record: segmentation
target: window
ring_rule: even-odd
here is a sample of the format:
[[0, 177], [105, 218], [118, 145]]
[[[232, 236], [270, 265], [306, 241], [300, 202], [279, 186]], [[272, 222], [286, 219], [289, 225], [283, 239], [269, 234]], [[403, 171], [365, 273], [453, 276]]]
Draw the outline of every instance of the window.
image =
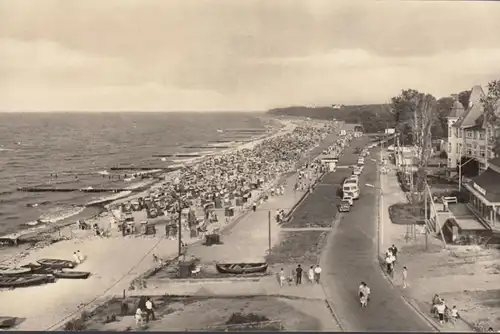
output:
[[472, 144], [468, 143], [469, 144], [466, 144], [467, 149], [471, 149], [472, 148]]
[[472, 138], [472, 132], [470, 131], [466, 131], [466, 137], [468, 138]]
[[469, 149], [468, 148], [467, 153], [470, 157], [472, 155], [472, 151]]
[[485, 132], [483, 131], [482, 130], [479, 134], [479, 138], [480, 140], [484, 140], [485, 138]]
[[451, 152], [452, 150], [452, 145], [450, 142], [448, 145], [448, 152]]
[[483, 150], [481, 152], [480, 150], [480, 155], [483, 159], [485, 156], [485, 151]]
[[480, 148], [479, 149], [482, 151], [486, 151], [486, 146], [482, 145], [478, 147]]
[[473, 131], [473, 138], [476, 139], [478, 138], [478, 132], [477, 131]]

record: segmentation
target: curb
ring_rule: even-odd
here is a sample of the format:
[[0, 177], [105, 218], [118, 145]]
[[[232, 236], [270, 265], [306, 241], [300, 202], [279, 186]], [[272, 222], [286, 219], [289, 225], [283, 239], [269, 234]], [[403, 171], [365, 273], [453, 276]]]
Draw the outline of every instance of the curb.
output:
[[[399, 294], [400, 295], [404, 302], [408, 305], [422, 318], [438, 332], [441, 332], [441, 328], [436, 324], [434, 320], [429, 317], [428, 315], [421, 311], [419, 307], [412, 302], [410, 298], [406, 297], [404, 294], [399, 291], [398, 290]], [[380, 270], [389, 283], [395, 288], [399, 289], [388, 275], [384, 269], [381, 264], [382, 258], [379, 254], [378, 260], [379, 259]]]
[[266, 277], [267, 276], [261, 277], [249, 277], [235, 278], [237, 277], [231, 278], [209, 278], [187, 279], [163, 279], [151, 280], [148, 282], [153, 284], [156, 282], [160, 282], [174, 285], [177, 284], [194, 283], [192, 284], [207, 283], [224, 283], [229, 282], [227, 283], [240, 282], [257, 282]]
[[[291, 295], [275, 294], [262, 294], [264, 293], [256, 294], [251, 294], [253, 293], [245, 294], [219, 295], [207, 295], [185, 294], [172, 294], [165, 293], [156, 295], [147, 294], [145, 295], [152, 296], [165, 296], [173, 298], [187, 298], [210, 299], [224, 299], [247, 298], [263, 298], [267, 297], [276, 298], [282, 298], [292, 300], [302, 300], [321, 301], [322, 299], [315, 298], [301, 297]], [[133, 296], [136, 297], [140, 296], [142, 294], [138, 294]]]

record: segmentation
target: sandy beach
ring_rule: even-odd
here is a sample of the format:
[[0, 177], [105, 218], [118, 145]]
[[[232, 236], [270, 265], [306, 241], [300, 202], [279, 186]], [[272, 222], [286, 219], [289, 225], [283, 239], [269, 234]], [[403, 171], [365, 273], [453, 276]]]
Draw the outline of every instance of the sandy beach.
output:
[[[0, 259], [3, 265], [20, 265], [33, 263], [42, 258], [51, 258], [72, 260], [73, 252], [80, 250], [86, 258], [84, 262], [78, 266], [75, 270], [92, 272], [92, 276], [85, 280], [59, 280], [55, 283], [38, 286], [1, 291], [0, 315], [27, 318], [14, 330], [56, 330], [70, 318], [82, 310], [97, 305], [110, 296], [117, 295], [128, 289], [132, 280], [154, 266], [152, 255], [154, 254], [165, 259], [171, 258], [177, 254], [178, 241], [166, 239], [162, 236], [163, 228], [158, 228], [161, 232], [154, 236], [137, 235], [124, 237], [118, 232], [112, 233], [110, 237], [95, 236], [91, 230], [77, 230], [73, 224], [58, 230], [56, 237], [64, 240], [48, 245], [41, 244], [28, 250], [24, 245], [2, 251]], [[296, 127], [296, 122], [280, 120], [284, 126], [270, 136], [229, 149], [231, 151], [254, 148], [263, 141], [273, 137], [284, 136], [293, 132]], [[110, 213], [105, 213], [93, 219], [90, 223], [102, 226], [110, 226]], [[237, 210], [234, 217], [218, 224], [222, 228], [250, 208], [251, 204], [247, 203], [243, 208]], [[268, 191], [275, 180], [270, 180], [262, 189], [252, 192], [252, 199], [258, 198], [259, 193]], [[189, 244], [200, 240], [198, 238], [189, 238], [189, 231], [183, 231], [183, 241]], [[138, 221], [144, 218], [144, 212], [134, 212]], [[27, 308], [26, 300], [32, 301]]]

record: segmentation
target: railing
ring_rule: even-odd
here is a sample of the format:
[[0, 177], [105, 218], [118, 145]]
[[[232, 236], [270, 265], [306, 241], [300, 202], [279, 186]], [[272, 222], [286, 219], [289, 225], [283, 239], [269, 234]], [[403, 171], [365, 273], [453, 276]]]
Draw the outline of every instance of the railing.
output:
[[478, 220], [482, 225], [489, 229], [492, 229], [492, 225], [490, 221], [489, 220], [484, 218], [481, 214], [471, 203], [467, 203], [466, 205], [471, 211]]

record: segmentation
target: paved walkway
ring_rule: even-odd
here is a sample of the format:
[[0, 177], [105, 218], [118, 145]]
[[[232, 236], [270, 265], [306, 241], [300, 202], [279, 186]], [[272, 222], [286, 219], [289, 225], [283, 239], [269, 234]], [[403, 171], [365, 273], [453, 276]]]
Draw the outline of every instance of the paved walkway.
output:
[[[360, 179], [361, 195], [349, 213], [345, 213], [330, 235], [321, 261], [324, 273], [323, 284], [326, 294], [343, 326], [344, 330], [351, 331], [434, 331], [433, 327], [410, 306], [402, 297], [398, 288], [394, 287], [385, 277], [380, 268], [377, 258], [377, 249], [378, 235], [376, 218], [378, 214], [377, 201], [378, 189], [368, 187], [364, 184], [373, 184], [378, 187], [377, 166], [371, 159], [366, 159], [365, 167]], [[358, 293], [358, 286], [361, 281], [366, 281], [372, 290], [372, 297], [367, 309], [362, 309], [359, 304]], [[346, 165], [354, 164], [357, 159], [353, 151], [355, 146], [360, 146], [356, 140], [340, 159], [339, 164]]]
[[178, 282], [174, 279], [170, 280], [160, 280], [148, 282], [148, 288], [140, 290], [127, 292], [127, 295], [158, 295], [167, 294], [171, 295], [194, 296], [226, 297], [229, 296], [255, 296], [259, 295], [278, 296], [283, 296], [293, 298], [323, 300], [325, 299], [321, 285], [315, 284], [305, 283], [299, 286], [287, 284], [280, 288], [276, 276], [269, 276], [262, 278], [257, 278], [253, 280], [237, 280], [233, 281], [225, 280], [220, 281], [199, 279], [197, 283], [192, 281], [186, 282]]
[[[399, 256], [399, 267], [406, 265], [409, 267], [409, 280], [412, 287], [402, 290], [402, 280], [400, 272], [396, 272], [395, 277], [390, 281], [400, 290], [403, 297], [425, 317], [443, 332], [470, 332], [471, 328], [465, 321], [458, 321], [453, 324], [449, 323], [444, 325], [439, 325], [437, 321], [431, 315], [429, 311], [431, 305], [427, 302], [420, 300], [423, 299], [430, 301], [433, 295], [437, 292], [441, 294], [457, 292], [457, 284], [451, 284], [449, 276], [435, 277], [424, 277], [420, 279], [412, 278], [418, 276], [416, 271], [427, 276], [433, 275], [425, 275], [425, 268], [429, 269], [430, 266], [419, 267], [418, 263], [426, 260], [414, 258], [415, 255], [408, 256], [402, 248], [407, 242], [406, 236], [408, 232], [406, 225], [393, 224], [389, 215], [389, 207], [394, 204], [407, 202], [407, 197], [399, 185], [396, 174], [396, 168], [393, 164], [389, 164], [388, 172], [386, 175], [380, 174], [380, 185], [383, 195], [383, 199], [380, 203], [380, 215], [381, 219], [380, 228], [380, 237], [381, 243], [380, 252], [384, 253], [390, 246], [394, 244], [400, 249]], [[489, 280], [482, 280], [478, 281], [478, 278], [472, 275], [454, 275], [454, 281], [460, 282], [460, 286], [465, 290], [474, 288], [474, 290], [487, 290], [494, 289], [499, 285], [495, 277]], [[424, 269], [423, 273], [419, 272]]]

